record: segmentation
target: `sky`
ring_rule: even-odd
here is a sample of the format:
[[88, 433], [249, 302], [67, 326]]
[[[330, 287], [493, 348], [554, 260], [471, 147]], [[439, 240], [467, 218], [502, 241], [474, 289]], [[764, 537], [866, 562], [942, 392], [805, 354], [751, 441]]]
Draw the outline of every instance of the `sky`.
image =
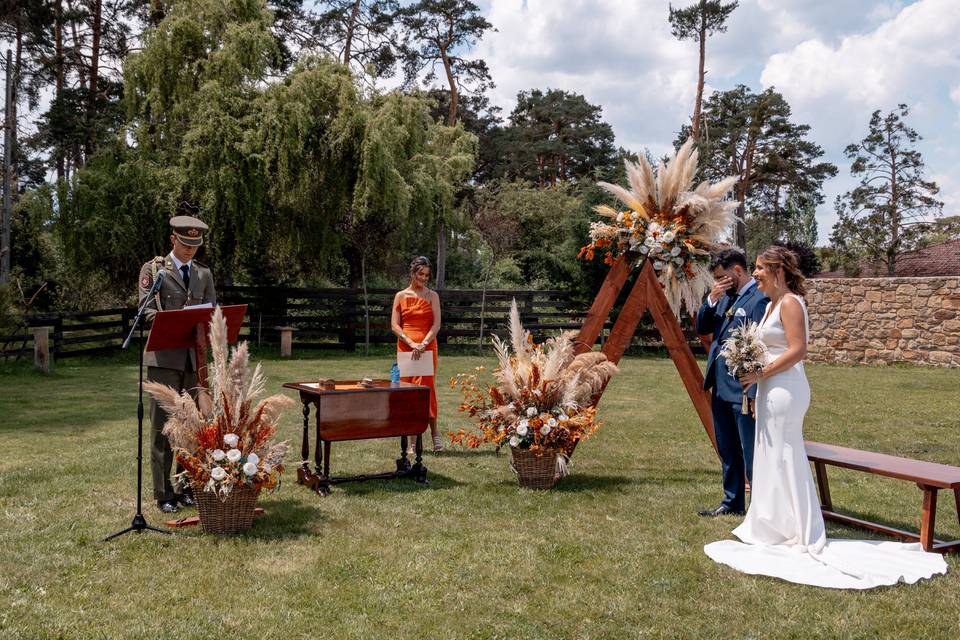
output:
[[[728, 30], [707, 40], [707, 92], [727, 90], [743, 83], [756, 92], [772, 86], [785, 97], [793, 109], [793, 121], [812, 126], [808, 137], [825, 149], [825, 159], [838, 165], [838, 176], [824, 184], [825, 203], [818, 208], [819, 245], [826, 246], [835, 220], [833, 198], [857, 185], [843, 148], [864, 138], [871, 114], [879, 108], [885, 114], [903, 102], [912, 109], [907, 121], [924, 139], [917, 145], [927, 164], [927, 177], [940, 185], [945, 216], [960, 213], [960, 0], [743, 0], [729, 19]], [[486, 34], [470, 53], [487, 61], [496, 86], [489, 96], [507, 115], [514, 108], [518, 91], [550, 88], [576, 92], [603, 109], [603, 117], [614, 129], [617, 144], [638, 153], [646, 147], [658, 156], [668, 152], [680, 126], [690, 120], [695, 96], [698, 53], [695, 41], [676, 41], [669, 31], [667, 0], [476, 0], [496, 32]], [[695, 0], [674, 0], [674, 6], [687, 6]]]

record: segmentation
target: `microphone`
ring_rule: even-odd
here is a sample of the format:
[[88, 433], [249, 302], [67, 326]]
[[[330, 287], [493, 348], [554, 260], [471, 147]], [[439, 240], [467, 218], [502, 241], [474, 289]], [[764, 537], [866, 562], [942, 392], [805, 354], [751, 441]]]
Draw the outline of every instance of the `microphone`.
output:
[[166, 274], [165, 270], [159, 270], [157, 274], [152, 287], [147, 296], [151, 296], [157, 294], [159, 291]]

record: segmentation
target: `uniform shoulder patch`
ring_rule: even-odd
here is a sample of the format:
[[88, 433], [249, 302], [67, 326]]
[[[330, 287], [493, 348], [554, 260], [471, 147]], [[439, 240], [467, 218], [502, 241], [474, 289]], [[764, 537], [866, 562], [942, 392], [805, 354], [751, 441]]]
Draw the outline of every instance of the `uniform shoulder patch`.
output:
[[151, 279], [149, 273], [145, 273], [141, 276], [140, 283], [140, 287], [144, 289], [149, 289], [151, 285]]

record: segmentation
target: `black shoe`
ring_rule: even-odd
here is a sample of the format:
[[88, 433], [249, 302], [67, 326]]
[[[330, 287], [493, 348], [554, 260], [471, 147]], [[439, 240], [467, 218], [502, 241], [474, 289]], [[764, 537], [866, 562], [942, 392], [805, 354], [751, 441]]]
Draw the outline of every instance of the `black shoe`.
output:
[[181, 494], [176, 495], [175, 498], [176, 502], [186, 507], [191, 507], [196, 504], [191, 490], [187, 489]]
[[163, 513], [175, 513], [179, 511], [179, 507], [177, 505], [175, 500], [169, 500], [167, 501], [158, 501], [158, 509]]
[[711, 510], [706, 510], [698, 512], [698, 515], [702, 517], [714, 517], [726, 515], [730, 515], [741, 516], [746, 515], [744, 511], [733, 510], [723, 504], [715, 509]]

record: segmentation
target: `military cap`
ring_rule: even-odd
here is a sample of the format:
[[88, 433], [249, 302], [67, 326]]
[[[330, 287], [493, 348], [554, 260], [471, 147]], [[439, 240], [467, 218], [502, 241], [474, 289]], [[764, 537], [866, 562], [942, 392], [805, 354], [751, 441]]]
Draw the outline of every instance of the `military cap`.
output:
[[172, 217], [169, 222], [175, 236], [184, 244], [190, 246], [199, 246], [203, 244], [203, 232], [209, 229], [207, 224], [195, 217], [183, 215]]

